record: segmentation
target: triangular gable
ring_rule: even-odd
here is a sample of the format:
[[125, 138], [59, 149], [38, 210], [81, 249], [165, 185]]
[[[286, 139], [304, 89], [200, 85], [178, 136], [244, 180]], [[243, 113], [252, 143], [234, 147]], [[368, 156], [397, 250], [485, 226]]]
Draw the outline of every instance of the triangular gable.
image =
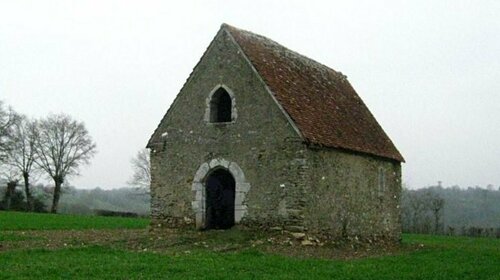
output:
[[[212, 47], [217, 37], [223, 32], [227, 32], [241, 50], [248, 62], [267, 87], [269, 92], [291, 124], [306, 143], [323, 147], [331, 147], [369, 154], [402, 162], [405, 162], [402, 156], [347, 80], [345, 76], [317, 62], [288, 49], [265, 37], [227, 25], [223, 24], [187, 80], [183, 87], [190, 81], [197, 67]], [[161, 137], [159, 127], [167, 118], [170, 111], [175, 106], [178, 96], [174, 101], [148, 142], [147, 147], [151, 148], [155, 143], [159, 143]]]
[[281, 105], [275, 98], [259, 74], [245, 55], [238, 44], [231, 35], [231, 34], [223, 25], [217, 33], [192, 71], [171, 105], [151, 136], [147, 144], [146, 148], [152, 148], [156, 145], [162, 145], [163, 141], [162, 139], [165, 132], [161, 127], [169, 121], [169, 117], [175, 109], [176, 105], [181, 98], [180, 97], [183, 93], [186, 87], [192, 79], [200, 66], [208, 55], [215, 55], [211, 53], [212, 48], [216, 48], [217, 42], [222, 36], [226, 36], [234, 47], [237, 52], [246, 63], [249, 68], [265, 89], [265, 92], [268, 93], [270, 98], [281, 112], [286, 120], [291, 126], [294, 132], [302, 139], [300, 132]]

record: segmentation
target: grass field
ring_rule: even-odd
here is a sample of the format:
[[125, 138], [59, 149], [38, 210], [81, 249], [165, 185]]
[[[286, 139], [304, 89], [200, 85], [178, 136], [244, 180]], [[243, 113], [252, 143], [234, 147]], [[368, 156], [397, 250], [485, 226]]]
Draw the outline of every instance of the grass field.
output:
[[133, 218], [90, 216], [62, 215], [57, 215], [36, 213], [14, 212], [10, 212], [0, 211], [0, 230], [41, 230], [70, 229], [74, 230], [89, 229], [129, 229], [146, 228], [149, 223], [149, 219]]
[[[100, 218], [98, 223], [87, 217], [48, 215], [44, 217], [38, 215], [18, 213], [0, 213], [0, 246], [0, 275], [0, 279], [167, 279], [500, 279], [500, 240], [496, 239], [415, 235], [404, 235], [403, 250], [389, 253], [381, 256], [360, 258], [347, 260], [292, 257], [268, 253], [263, 247], [251, 246], [235, 247], [231, 250], [213, 250], [227, 243], [243, 243], [251, 236], [235, 231], [195, 233], [188, 236], [176, 236], [168, 241], [163, 249], [151, 251], [157, 241], [152, 242], [145, 230], [136, 230], [148, 223], [140, 219]], [[124, 234], [123, 239], [104, 239], [102, 243], [90, 244], [99, 236], [90, 237], [85, 234], [90, 233], [104, 236]], [[66, 243], [45, 248], [45, 241], [64, 237]], [[45, 219], [51, 220], [51, 231], [42, 231], [47, 227], [40, 222]], [[67, 231], [66, 220], [72, 221], [73, 229], [84, 229], [80, 231]], [[22, 217], [23, 226], [17, 226], [14, 217]], [[38, 245], [25, 248], [21, 245], [27, 242]], [[194, 246], [199, 243], [216, 246]], [[298, 246], [299, 252], [306, 249]], [[30, 226], [30, 215], [34, 220]], [[26, 231], [26, 229], [38, 229], [33, 231]]]

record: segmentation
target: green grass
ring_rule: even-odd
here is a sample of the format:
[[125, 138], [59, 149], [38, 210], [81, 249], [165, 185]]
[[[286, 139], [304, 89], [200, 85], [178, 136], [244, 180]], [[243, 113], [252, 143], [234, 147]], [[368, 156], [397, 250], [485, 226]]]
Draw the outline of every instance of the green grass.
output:
[[83, 216], [55, 214], [30, 213], [20, 212], [10, 212], [0, 211], [0, 230], [62, 230], [71, 229], [75, 230], [88, 229], [131, 229], [146, 228], [149, 223], [149, 219], [115, 217]]
[[[499, 240], [489, 239], [479, 239], [478, 245], [466, 238], [453, 238], [436, 248], [432, 247], [419, 251], [401, 255], [345, 261], [339, 261], [308, 259], [296, 259], [288, 257], [264, 254], [254, 250], [247, 250], [235, 253], [217, 253], [205, 251], [195, 251], [189, 254], [182, 253], [177, 256], [172, 256], [143, 252], [133, 252], [102, 247], [90, 247], [77, 249], [14, 251], [0, 253], [0, 274], [6, 279], [32, 278], [37, 279], [84, 279], [95, 278], [118, 279], [258, 279], [500, 279], [500, 264]], [[413, 242], [432, 245], [441, 238], [411, 235], [406, 237]]]
[[[16, 213], [0, 213], [0, 229], [8, 230], [0, 234], [0, 279], [491, 279], [500, 280], [500, 239], [435, 236], [403, 234], [403, 243], [406, 248], [418, 247], [418, 250], [403, 250], [398, 255], [358, 259], [346, 261], [295, 258], [264, 253], [254, 249], [235, 250], [222, 253], [201, 247], [169, 248], [168, 254], [129, 250], [111, 244], [53, 249], [11, 249], [2, 251], [2, 242], [22, 242], [27, 232], [9, 230], [26, 229], [76, 229], [143, 228], [148, 224], [148, 219], [134, 219]], [[248, 237], [235, 231], [225, 232], [206, 232], [202, 235], [209, 238], [224, 239], [216, 242], [242, 243]], [[196, 241], [192, 235], [185, 240], [186, 246]]]

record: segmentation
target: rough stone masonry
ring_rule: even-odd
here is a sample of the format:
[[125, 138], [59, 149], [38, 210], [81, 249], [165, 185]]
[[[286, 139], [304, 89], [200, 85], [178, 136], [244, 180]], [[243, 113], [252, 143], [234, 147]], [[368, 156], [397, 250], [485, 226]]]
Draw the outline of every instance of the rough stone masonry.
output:
[[351, 86], [344, 75], [286, 48], [267, 38], [223, 24], [150, 139], [152, 176], [151, 191], [152, 224], [168, 227], [217, 228], [221, 225], [237, 225], [308, 233], [330, 239], [357, 238], [364, 240], [399, 241], [401, 232], [400, 209], [401, 179], [401, 163], [404, 159]]

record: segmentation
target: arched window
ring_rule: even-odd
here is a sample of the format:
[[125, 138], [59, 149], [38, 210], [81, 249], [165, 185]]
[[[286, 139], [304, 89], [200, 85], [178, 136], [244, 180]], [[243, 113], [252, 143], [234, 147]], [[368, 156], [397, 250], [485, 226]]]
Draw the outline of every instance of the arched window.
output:
[[232, 101], [231, 97], [223, 87], [219, 87], [213, 94], [210, 101], [210, 122], [214, 123], [227, 122], [232, 122]]

